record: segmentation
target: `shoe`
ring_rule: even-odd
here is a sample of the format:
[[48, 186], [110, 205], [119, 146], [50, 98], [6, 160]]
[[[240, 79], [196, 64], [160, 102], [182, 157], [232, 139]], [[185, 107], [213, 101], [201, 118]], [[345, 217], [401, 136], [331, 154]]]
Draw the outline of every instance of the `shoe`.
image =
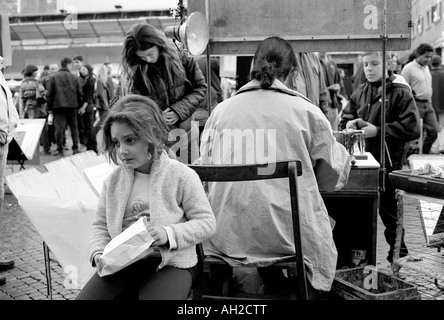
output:
[[11, 269], [14, 267], [14, 262], [13, 260], [1, 259], [0, 260], [0, 271], [3, 271]]
[[44, 150], [43, 154], [46, 155], [51, 155], [51, 152], [48, 150]]
[[[387, 259], [387, 260], [391, 265], [393, 262], [393, 254], [389, 253], [386, 259]], [[401, 252], [400, 253], [399, 258], [402, 258], [408, 256], [408, 250], [407, 252], [405, 251]]]
[[63, 151], [59, 150], [57, 150], [53, 152], [52, 155], [52, 156], [56, 156], [63, 155]]
[[6, 278], [4, 277], [0, 277], [0, 285], [2, 285], [6, 283]]
[[77, 149], [73, 149], [73, 155], [80, 153], [79, 152], [79, 150]]
[[4, 193], [7, 194], [13, 194], [9, 187], [5, 182], [4, 184], [4, 191], [5, 189]]

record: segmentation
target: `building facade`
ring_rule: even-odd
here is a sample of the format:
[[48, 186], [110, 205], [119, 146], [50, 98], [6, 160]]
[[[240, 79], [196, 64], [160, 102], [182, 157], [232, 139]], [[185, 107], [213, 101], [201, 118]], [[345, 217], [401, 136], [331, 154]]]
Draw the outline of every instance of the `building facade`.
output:
[[6, 78], [19, 80], [23, 77], [21, 72], [26, 65], [33, 64], [38, 66], [41, 71], [44, 65], [57, 64], [65, 57], [84, 56], [84, 62], [93, 66], [96, 70], [104, 63], [111, 63], [113, 67], [113, 73], [117, 75], [123, 41], [126, 33], [132, 25], [145, 21], [152, 24], [159, 29], [163, 30], [175, 22], [170, 10], [177, 4], [176, 0], [149, 1], [127, 0], [113, 1], [103, 0], [43, 0], [0, 0], [0, 5], [8, 11], [11, 39], [12, 65], [7, 67], [4, 72]]
[[442, 50], [444, 43], [444, 13], [442, 0], [412, 0], [412, 43], [411, 50], [398, 53], [403, 63], [408, 62], [408, 57], [421, 43], [427, 43], [433, 46], [437, 55], [442, 55]]

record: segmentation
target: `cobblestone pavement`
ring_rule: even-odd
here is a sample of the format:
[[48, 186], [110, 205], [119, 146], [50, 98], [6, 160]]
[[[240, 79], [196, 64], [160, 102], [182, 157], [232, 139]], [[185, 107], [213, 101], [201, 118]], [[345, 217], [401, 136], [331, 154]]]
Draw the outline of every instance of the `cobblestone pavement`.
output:
[[[43, 249], [43, 239], [38, 233], [29, 219], [18, 204], [14, 195], [9, 192], [7, 187], [7, 190], [3, 207], [0, 214], [0, 254], [6, 258], [13, 259], [15, 263], [15, 267], [9, 270], [0, 272], [0, 276], [6, 276], [6, 283], [0, 286], [0, 300], [47, 300], [48, 298]], [[65, 276], [61, 267], [56, 263], [51, 263], [52, 292], [53, 300], [71, 300], [75, 298], [79, 291], [67, 289], [64, 286]], [[41, 172], [46, 172], [43, 164], [60, 159], [64, 156], [68, 156], [72, 155], [72, 150], [64, 150], [64, 155], [55, 156], [49, 155], [44, 155], [41, 147], [40, 154], [40, 165], [31, 165]], [[7, 165], [6, 175], [12, 174], [18, 171], [20, 168], [19, 164]], [[32, 167], [25, 163], [25, 168]], [[53, 145], [53, 151], [55, 150], [55, 145]]]
[[[4, 206], [0, 216], [0, 252], [4, 257], [14, 259], [15, 267], [9, 270], [0, 272], [0, 276], [6, 276], [6, 283], [0, 286], [0, 300], [48, 300], [43, 250], [43, 240], [17, 202], [13, 194], [6, 194]], [[417, 210], [413, 207], [405, 212], [406, 243], [412, 254], [428, 259], [439, 268], [444, 271], [444, 260], [443, 253], [438, 253], [437, 249], [427, 248], [424, 244], [424, 238]], [[444, 294], [438, 290], [434, 284], [433, 279], [409, 270], [401, 269], [401, 273], [409, 283], [416, 284], [423, 300], [444, 300]], [[52, 285], [53, 300], [74, 300], [79, 291], [65, 288], [64, 283], [66, 274], [63, 273], [63, 269], [56, 263], [51, 263]], [[388, 248], [383, 235], [384, 228], [378, 218], [377, 247], [377, 268], [390, 270], [390, 266], [385, 260]], [[59, 157], [41, 155], [41, 164], [58, 159]], [[9, 174], [18, 171], [19, 165], [9, 166]], [[44, 170], [44, 166], [34, 166], [39, 170]], [[64, 156], [69, 156], [71, 151], [66, 151]]]

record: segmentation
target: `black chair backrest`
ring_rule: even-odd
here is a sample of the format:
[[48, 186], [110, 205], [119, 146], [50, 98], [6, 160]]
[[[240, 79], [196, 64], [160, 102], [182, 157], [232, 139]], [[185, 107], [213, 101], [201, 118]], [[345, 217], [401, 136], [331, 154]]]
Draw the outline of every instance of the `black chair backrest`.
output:
[[303, 256], [299, 217], [299, 210], [297, 186], [297, 176], [302, 176], [302, 165], [300, 160], [292, 160], [262, 164], [240, 165], [189, 165], [199, 176], [202, 182], [225, 182], [248, 181], [289, 178], [290, 196], [294, 237], [296, 260], [297, 283], [298, 299], [304, 300], [308, 299], [307, 287], [305, 275], [304, 261]]
[[293, 161], [285, 161], [273, 163], [245, 165], [190, 165], [189, 167], [196, 171], [202, 181], [215, 182], [247, 181], [272, 179], [283, 178], [292, 178], [289, 172], [290, 167], [294, 167], [294, 171], [298, 176], [302, 176], [302, 166], [300, 160], [295, 160]]

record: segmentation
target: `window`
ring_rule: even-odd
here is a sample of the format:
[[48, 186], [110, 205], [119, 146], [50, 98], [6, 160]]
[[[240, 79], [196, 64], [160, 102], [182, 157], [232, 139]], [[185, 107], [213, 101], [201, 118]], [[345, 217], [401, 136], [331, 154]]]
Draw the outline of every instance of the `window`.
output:
[[422, 34], [423, 30], [424, 18], [423, 16], [419, 16], [417, 20], [416, 21], [415, 25], [416, 29], [416, 34]]
[[436, 4], [431, 7], [431, 21], [434, 23], [436, 23], [440, 21], [441, 17], [441, 3], [439, 0]]
[[429, 29], [431, 27], [432, 23], [432, 16], [431, 7], [428, 7], [426, 13], [426, 28]]

